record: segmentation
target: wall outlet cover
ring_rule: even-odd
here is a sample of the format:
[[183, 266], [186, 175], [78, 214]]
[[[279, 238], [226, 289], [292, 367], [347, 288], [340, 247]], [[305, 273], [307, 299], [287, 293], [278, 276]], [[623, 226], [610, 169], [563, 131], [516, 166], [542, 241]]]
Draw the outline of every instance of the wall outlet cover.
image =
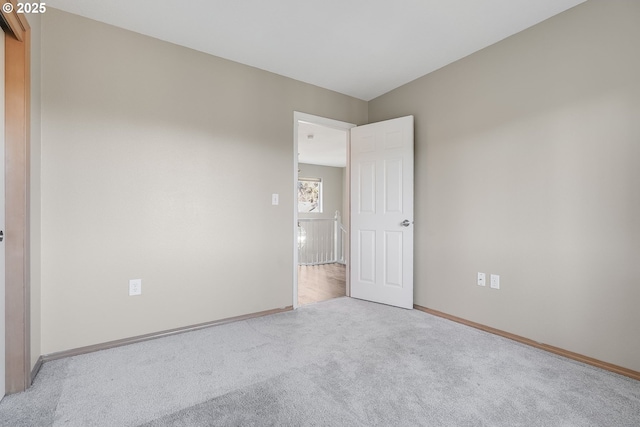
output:
[[494, 289], [500, 289], [500, 276], [498, 275], [491, 274], [491, 279], [490, 277], [491, 282], [490, 286]]
[[129, 296], [132, 296], [141, 295], [141, 279], [131, 279], [129, 282]]

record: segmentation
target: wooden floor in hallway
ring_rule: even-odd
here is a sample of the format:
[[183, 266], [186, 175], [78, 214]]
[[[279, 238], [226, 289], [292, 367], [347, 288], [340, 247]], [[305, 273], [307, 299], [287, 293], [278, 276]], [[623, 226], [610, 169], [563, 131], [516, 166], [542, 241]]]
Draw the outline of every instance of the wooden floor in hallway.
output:
[[298, 266], [298, 304], [303, 305], [339, 297], [346, 295], [346, 268], [344, 264], [334, 263], [336, 264], [312, 265], [307, 266], [305, 265]]

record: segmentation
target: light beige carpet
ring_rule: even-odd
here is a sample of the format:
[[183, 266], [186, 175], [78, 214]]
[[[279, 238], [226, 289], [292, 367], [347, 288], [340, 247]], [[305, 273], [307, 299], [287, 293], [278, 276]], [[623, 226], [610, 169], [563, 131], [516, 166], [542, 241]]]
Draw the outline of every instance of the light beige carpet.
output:
[[31, 389], [24, 393], [8, 396], [0, 403], [0, 426], [233, 426], [239, 425], [300, 426], [324, 425], [339, 426], [634, 426], [640, 426], [640, 382], [557, 356], [414, 310], [405, 310], [344, 297], [303, 307], [295, 311], [248, 320], [109, 350], [46, 363]]

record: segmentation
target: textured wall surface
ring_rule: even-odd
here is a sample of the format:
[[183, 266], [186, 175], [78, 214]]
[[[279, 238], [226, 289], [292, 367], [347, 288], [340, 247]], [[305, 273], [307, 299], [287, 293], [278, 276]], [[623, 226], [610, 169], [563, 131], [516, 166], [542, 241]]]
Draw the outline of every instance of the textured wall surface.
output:
[[[364, 101], [49, 8], [42, 20], [42, 354], [229, 317], [292, 305], [294, 229], [293, 113], [297, 111], [359, 124], [367, 122], [367, 105]], [[142, 296], [128, 297], [128, 279], [142, 279]], [[271, 206], [271, 193], [280, 193], [280, 206]]]
[[[640, 54], [640, 1], [590, 1], [369, 102], [370, 122], [411, 114], [416, 118], [416, 184], [415, 303], [635, 370], [640, 370], [640, 309], [640, 190]], [[476, 286], [476, 272], [500, 274], [501, 290]]]

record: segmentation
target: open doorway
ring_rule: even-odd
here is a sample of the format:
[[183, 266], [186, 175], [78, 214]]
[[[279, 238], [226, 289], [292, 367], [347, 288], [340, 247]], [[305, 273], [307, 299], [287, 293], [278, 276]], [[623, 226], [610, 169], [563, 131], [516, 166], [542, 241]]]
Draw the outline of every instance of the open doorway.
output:
[[295, 113], [295, 124], [294, 147], [296, 156], [294, 177], [296, 197], [295, 219], [294, 307], [348, 295], [349, 213], [349, 188], [348, 151], [349, 129], [354, 125], [299, 113]]

